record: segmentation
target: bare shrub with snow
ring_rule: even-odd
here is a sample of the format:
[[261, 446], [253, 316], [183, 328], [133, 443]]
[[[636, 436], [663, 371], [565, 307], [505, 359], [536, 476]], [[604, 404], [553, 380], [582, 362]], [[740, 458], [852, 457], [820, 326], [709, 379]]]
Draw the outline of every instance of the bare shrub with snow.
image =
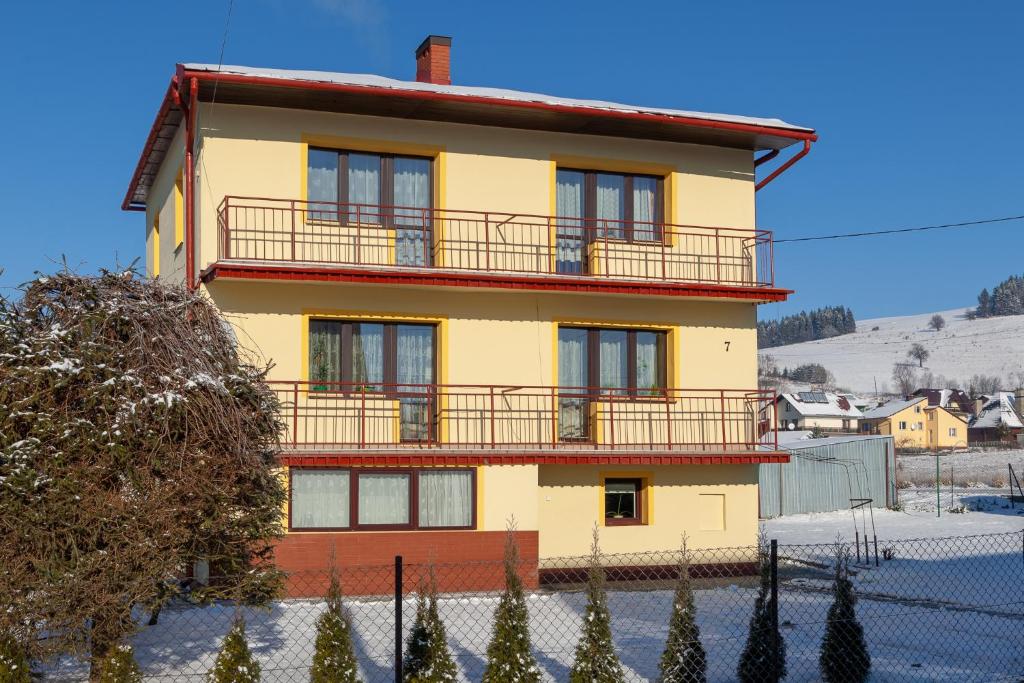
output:
[[10, 634], [36, 658], [64, 652], [100, 660], [136, 626], [133, 607], [156, 610], [182, 588], [179, 580], [197, 559], [209, 562], [211, 576], [234, 577], [206, 586], [192, 586], [194, 598], [231, 598], [257, 604], [276, 592], [281, 579], [272, 565], [272, 541], [279, 532], [284, 490], [274, 465], [280, 427], [277, 402], [264, 381], [266, 370], [243, 361], [228, 323], [202, 294], [136, 277], [131, 271], [87, 277], [65, 272], [26, 284], [19, 301], [0, 299], [0, 593], [6, 602], [0, 613], [0, 633]]

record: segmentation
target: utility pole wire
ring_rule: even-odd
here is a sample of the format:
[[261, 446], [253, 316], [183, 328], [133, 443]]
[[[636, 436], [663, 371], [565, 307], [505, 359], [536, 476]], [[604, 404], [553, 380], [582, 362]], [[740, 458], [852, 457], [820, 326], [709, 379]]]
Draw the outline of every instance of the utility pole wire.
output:
[[968, 227], [1015, 221], [1024, 220], [1024, 214], [1005, 217], [936, 225], [897, 229], [892, 229], [839, 234], [820, 236], [813, 236], [783, 239], [775, 239], [774, 244], [802, 242], [861, 237], [867, 237], [945, 229]]

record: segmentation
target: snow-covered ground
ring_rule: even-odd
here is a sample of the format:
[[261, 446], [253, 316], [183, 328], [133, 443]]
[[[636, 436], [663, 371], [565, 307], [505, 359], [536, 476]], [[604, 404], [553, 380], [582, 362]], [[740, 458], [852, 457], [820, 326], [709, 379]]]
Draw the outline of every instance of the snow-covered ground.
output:
[[[901, 489], [902, 511], [877, 510], [857, 512], [856, 528], [870, 531], [872, 515], [881, 551], [889, 550], [892, 557], [853, 565], [859, 616], [873, 659], [872, 681], [1019, 681], [1024, 673], [1024, 609], [1018, 595], [1024, 571], [1021, 553], [1024, 508], [1010, 509], [1003, 489], [971, 488], [952, 491], [952, 506], [969, 506], [973, 511], [951, 514], [949, 489], [941, 491], [941, 516], [936, 516], [935, 490]], [[787, 647], [788, 683], [820, 681], [817, 660], [830, 600], [832, 546], [838, 534], [853, 539], [854, 515], [850, 511], [787, 517], [763, 522], [767, 535], [780, 541], [780, 622]], [[178, 606], [164, 611], [157, 626], [143, 628], [134, 640], [136, 655], [147, 676], [160, 681], [199, 681], [211, 666], [236, 610], [229, 605], [201, 607]], [[630, 680], [655, 680], [672, 604], [672, 593], [665, 583], [612, 584], [608, 593], [615, 645]], [[263, 669], [263, 682], [306, 681], [312, 656], [316, 621], [324, 607], [319, 600], [289, 600], [276, 603], [268, 610], [245, 610], [249, 642]], [[738, 576], [697, 581], [696, 603], [702, 641], [708, 653], [708, 682], [735, 681], [735, 667], [743, 647], [756, 592], [752, 577]], [[585, 612], [586, 595], [578, 590], [540, 590], [527, 595], [532, 643], [545, 681], [566, 681]], [[449, 645], [465, 682], [481, 680], [498, 595], [487, 593], [441, 597], [440, 612], [446, 626]], [[387, 598], [350, 598], [346, 602], [354, 629], [354, 643], [364, 681], [386, 681], [392, 678], [394, 603]], [[81, 680], [82, 669], [69, 667], [55, 672], [54, 680]], [[412, 622], [416, 604], [409, 598], [402, 605], [406, 630]]]
[[913, 343], [922, 343], [931, 355], [924, 369], [952, 380], [965, 381], [975, 374], [994, 375], [1004, 380], [1011, 372], [1024, 370], [1024, 315], [1000, 317], [970, 321], [964, 317], [965, 308], [940, 312], [948, 325], [938, 333], [927, 327], [933, 313], [862, 320], [857, 321], [857, 332], [828, 339], [765, 349], [760, 353], [774, 356], [779, 367], [793, 368], [804, 363], [820, 363], [833, 373], [838, 386], [854, 391], [866, 393], [874, 391], [876, 382], [880, 392], [892, 385], [891, 376], [894, 363], [908, 361], [906, 354]]
[[[1012, 466], [1017, 477], [1024, 477], [1024, 449], [1009, 449], [1007, 450], [975, 450], [940, 454], [938, 458], [939, 480], [946, 484], [952, 483], [957, 486], [972, 488], [980, 485], [1006, 489], [1009, 478], [1008, 464]], [[900, 455], [897, 459], [897, 482], [911, 483], [918, 486], [934, 484], [936, 477], [936, 457], [929, 454], [921, 455]]]

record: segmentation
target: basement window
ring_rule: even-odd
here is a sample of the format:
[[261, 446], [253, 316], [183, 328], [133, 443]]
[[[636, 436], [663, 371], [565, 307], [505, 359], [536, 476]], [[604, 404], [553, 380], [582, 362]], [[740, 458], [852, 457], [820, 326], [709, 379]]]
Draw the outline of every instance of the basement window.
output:
[[642, 511], [643, 501], [643, 483], [641, 479], [606, 479], [604, 487], [605, 525], [634, 525], [644, 523]]

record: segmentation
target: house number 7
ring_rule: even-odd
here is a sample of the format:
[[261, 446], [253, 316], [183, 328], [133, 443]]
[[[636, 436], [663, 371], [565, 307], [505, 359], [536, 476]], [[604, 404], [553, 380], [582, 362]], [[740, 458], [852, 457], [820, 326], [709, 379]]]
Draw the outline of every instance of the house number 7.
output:
[[730, 347], [731, 341], [724, 341], [726, 353], [727, 352], [728, 352]]

